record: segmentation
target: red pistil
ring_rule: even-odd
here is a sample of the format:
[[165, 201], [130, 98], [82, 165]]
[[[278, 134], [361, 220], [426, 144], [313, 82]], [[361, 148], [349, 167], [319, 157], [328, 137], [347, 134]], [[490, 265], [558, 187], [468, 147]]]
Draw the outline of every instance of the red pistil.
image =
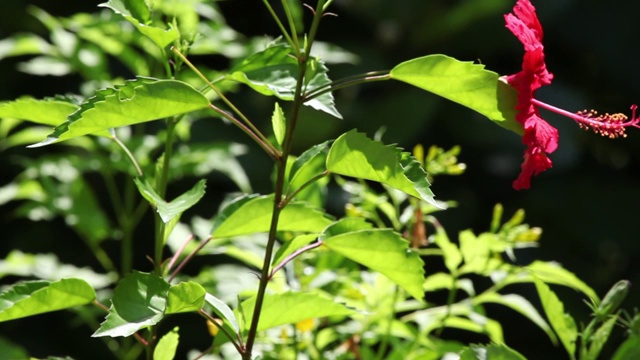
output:
[[570, 118], [577, 122], [580, 127], [587, 130], [591, 129], [597, 134], [613, 139], [619, 137], [623, 138], [627, 136], [626, 131], [626, 127], [633, 127], [640, 128], [640, 117], [636, 117], [637, 104], [631, 105], [632, 114], [630, 118], [621, 113], [610, 114], [606, 112], [603, 116], [594, 110], [584, 110], [576, 113], [572, 113], [532, 98], [531, 103], [537, 106], [556, 113]]

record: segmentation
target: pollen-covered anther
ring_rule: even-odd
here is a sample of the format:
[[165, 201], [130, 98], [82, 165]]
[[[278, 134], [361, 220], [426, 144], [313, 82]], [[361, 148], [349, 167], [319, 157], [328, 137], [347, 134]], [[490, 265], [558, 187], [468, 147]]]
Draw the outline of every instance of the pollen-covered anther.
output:
[[638, 119], [633, 119], [629, 122], [627, 116], [621, 113], [599, 115], [597, 111], [593, 110], [585, 110], [575, 113], [579, 118], [574, 118], [581, 128], [588, 130], [589, 129], [602, 136], [611, 138], [626, 137], [626, 126], [637, 126]]

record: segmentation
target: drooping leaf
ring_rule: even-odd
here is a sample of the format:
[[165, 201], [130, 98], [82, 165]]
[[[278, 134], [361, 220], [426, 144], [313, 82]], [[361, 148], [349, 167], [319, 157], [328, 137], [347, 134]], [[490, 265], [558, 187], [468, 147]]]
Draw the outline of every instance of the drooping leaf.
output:
[[155, 191], [146, 178], [139, 177], [134, 179], [134, 181], [142, 196], [154, 206], [164, 223], [167, 223], [173, 219], [180, 216], [185, 211], [194, 205], [204, 196], [206, 184], [206, 180], [202, 179], [195, 185], [191, 189], [169, 202], [162, 199]]
[[[258, 196], [254, 195], [243, 195], [229, 204], [220, 213], [214, 222], [212, 236], [216, 238], [231, 237], [242, 235], [247, 235], [262, 232], [268, 232], [270, 225], [273, 208], [273, 195]], [[321, 210], [303, 203], [291, 202], [281, 211], [278, 226], [279, 231], [313, 232], [318, 233], [333, 221]]]
[[154, 274], [138, 272], [129, 273], [115, 288], [111, 306], [105, 321], [101, 324], [99, 329], [91, 337], [111, 336], [109, 337], [128, 336], [143, 328], [157, 324], [164, 316], [167, 303], [167, 296], [170, 286], [165, 280]]
[[[335, 302], [331, 299], [325, 296], [319, 294], [306, 292], [288, 292], [277, 294], [266, 294], [263, 303], [257, 330], [263, 330], [282, 325], [296, 323], [303, 320], [339, 315], [349, 315], [354, 313], [354, 310], [348, 308], [341, 304]], [[245, 329], [249, 328], [251, 319], [254, 311], [256, 298], [254, 297], [245, 300], [242, 304], [242, 311], [244, 319], [246, 320]]]
[[150, 11], [145, 1], [133, 0], [110, 0], [106, 3], [100, 4], [98, 6], [110, 8], [116, 13], [122, 15], [125, 19], [131, 23], [143, 34], [148, 37], [158, 46], [163, 48], [180, 37], [178, 30], [169, 24], [169, 29], [165, 30], [161, 28], [152, 25], [150, 19]]
[[332, 173], [380, 182], [411, 195], [422, 199], [439, 208], [441, 207], [435, 200], [428, 181], [426, 172], [421, 168], [420, 163], [413, 158], [410, 153], [404, 152], [394, 146], [386, 146], [379, 142], [370, 139], [355, 130], [351, 130], [338, 138], [332, 145], [326, 160], [326, 168]]
[[179, 341], [179, 327], [176, 327], [164, 335], [158, 342], [154, 351], [153, 356], [153, 360], [173, 360], [175, 357], [175, 355]]
[[568, 354], [572, 359], [575, 353], [576, 341], [578, 334], [577, 328], [574, 319], [568, 314], [564, 313], [564, 305], [546, 283], [537, 278], [534, 278], [534, 282], [540, 298], [543, 308], [552, 327], [553, 328]]
[[167, 298], [167, 306], [165, 312], [167, 314], [186, 312], [192, 312], [200, 310], [204, 304], [206, 291], [200, 284], [190, 281], [177, 284], [170, 287]]
[[334, 225], [328, 227], [320, 238], [326, 247], [352, 260], [382, 273], [418, 300], [422, 300], [424, 294], [422, 289], [424, 281], [424, 263], [417, 253], [409, 249], [409, 242], [399, 234], [387, 229], [363, 229], [331, 235], [333, 226], [341, 226], [344, 221], [339, 221]]
[[[295, 91], [300, 72], [300, 68], [291, 47], [283, 45], [274, 45], [250, 56], [240, 63], [232, 68], [227, 75], [227, 79], [233, 80], [248, 85], [254, 90], [264, 95], [277, 97], [282, 100], [290, 101], [294, 99]], [[321, 86], [329, 84], [330, 80], [326, 74], [328, 70], [321, 60], [310, 58], [307, 62], [307, 66], [305, 74], [305, 90], [308, 92]], [[327, 93], [304, 103], [307, 105], [327, 113], [338, 118], [343, 118], [335, 108], [332, 93]]]
[[286, 128], [286, 121], [284, 113], [282, 109], [276, 101], [274, 111], [272, 117], [272, 126], [276, 140], [278, 145], [282, 145], [283, 140], [285, 136]]
[[436, 233], [434, 237], [434, 241], [439, 248], [443, 251], [443, 254], [445, 265], [450, 272], [456, 272], [458, 267], [462, 262], [463, 258], [460, 250], [457, 245], [451, 242], [445, 230], [442, 226], [436, 226]]
[[0, 322], [17, 319], [30, 316], [69, 308], [90, 303], [96, 298], [95, 291], [88, 283], [80, 279], [68, 278], [53, 282], [47, 281], [28, 281], [15, 284], [0, 294]]
[[486, 292], [472, 299], [474, 304], [479, 304], [488, 302], [502, 305], [510, 308], [518, 312], [526, 317], [543, 330], [549, 337], [554, 344], [556, 344], [558, 340], [555, 334], [549, 325], [539, 313], [535, 307], [525, 298], [517, 294], [500, 294], [493, 292]]
[[597, 293], [589, 286], [572, 273], [558, 264], [553, 262], [535, 261], [525, 267], [530, 272], [535, 276], [546, 283], [555, 284], [566, 286], [580, 291], [595, 301], [599, 300]]
[[186, 83], [176, 80], [161, 80], [143, 77], [139, 77], [134, 80], [127, 80], [125, 84], [97, 91], [95, 95], [82, 103], [77, 111], [69, 115], [64, 123], [58, 125], [47, 139], [37, 144], [32, 145], [32, 147], [42, 146], [84, 135], [96, 133], [113, 128], [141, 123], [182, 114], [208, 107], [209, 101], [198, 91]]
[[27, 55], [34, 55], [38, 54], [49, 53], [51, 49], [51, 45], [45, 40], [35, 34], [27, 33], [20, 33], [10, 37], [0, 40], [0, 60], [7, 57]]
[[402, 81], [458, 103], [472, 109], [485, 116], [497, 124], [521, 135], [524, 128], [515, 120], [517, 97], [517, 92], [507, 84], [500, 80], [498, 74], [485, 69], [484, 65], [467, 62], [462, 62], [444, 55], [435, 54], [403, 62], [392, 69], [390, 73], [391, 78]]

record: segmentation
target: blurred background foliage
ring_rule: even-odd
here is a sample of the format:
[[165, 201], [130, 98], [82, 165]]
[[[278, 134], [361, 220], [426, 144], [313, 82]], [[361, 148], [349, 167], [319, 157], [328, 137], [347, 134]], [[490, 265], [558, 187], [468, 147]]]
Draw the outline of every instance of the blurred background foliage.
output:
[[[468, 164], [464, 176], [437, 179], [432, 188], [438, 199], [458, 201], [458, 206], [438, 215], [441, 222], [451, 233], [467, 228], [486, 231], [494, 203], [502, 203], [507, 214], [524, 207], [528, 223], [544, 229], [540, 248], [521, 253], [519, 260], [526, 263], [534, 258], [559, 261], [602, 295], [618, 279], [625, 278], [636, 284], [640, 275], [636, 264], [640, 261], [640, 249], [637, 205], [640, 201], [640, 131], [630, 130], [627, 139], [610, 140], [584, 131], [567, 119], [543, 112], [543, 117], [560, 130], [560, 147], [551, 157], [555, 166], [534, 179], [531, 190], [517, 192], [510, 187], [518, 173], [524, 148], [518, 137], [465, 108], [400, 83], [384, 82], [346, 89], [335, 94], [337, 106], [346, 120], [342, 121], [314, 111], [305, 112], [295, 143], [296, 153], [354, 127], [371, 135], [384, 128], [382, 140], [411, 150], [415, 144], [436, 145], [446, 148], [461, 145], [460, 161]], [[478, 62], [503, 75], [519, 71], [523, 51], [518, 41], [505, 29], [503, 17], [515, 3], [511, 0], [335, 0], [332, 10], [338, 17], [326, 17], [318, 35], [319, 40], [333, 43], [357, 55], [357, 63], [330, 65], [331, 79], [369, 71], [388, 69], [405, 60], [439, 52], [459, 59]], [[631, 104], [640, 102], [640, 71], [637, 66], [639, 29], [634, 25], [640, 4], [621, 0], [533, 0], [545, 32], [547, 66], [555, 76], [553, 84], [537, 91], [540, 99], [570, 111], [594, 108], [601, 112], [627, 112]], [[12, 249], [35, 253], [55, 251], [63, 260], [89, 266], [94, 259], [61, 219], [35, 223], [11, 216], [13, 204], [1, 207], [2, 234], [0, 244], [0, 259]], [[80, 92], [78, 74], [61, 77], [28, 75], [16, 69], [17, 64], [29, 56], [0, 60], [0, 102], [26, 95], [41, 97]], [[78, 12], [97, 12], [100, 0], [65, 2], [0, 0], [0, 40], [18, 32], [36, 32], [47, 39], [47, 29], [26, 10], [33, 4], [56, 16], [69, 16]], [[217, 2], [230, 26], [247, 37], [273, 36], [278, 31], [258, 0], [229, 0]], [[564, 358], [561, 348], [553, 349], [539, 328], [508, 313], [504, 318], [506, 343], [532, 359], [543, 350]], [[73, 344], [73, 333], [62, 333], [51, 326], [61, 319], [56, 313], [14, 324], [3, 324], [0, 333], [23, 332], [37, 343], [45, 336], [64, 349], [64, 344]], [[39, 149], [11, 148], [0, 151], [0, 186], [11, 182], [21, 169], [16, 160], [61, 151], [54, 146]], [[240, 160], [248, 170], [255, 191], [270, 192], [271, 161], [253, 146]], [[195, 141], [245, 140], [239, 130], [216, 121], [199, 121], [192, 135]], [[253, 118], [270, 113], [271, 102], [241, 87], [232, 96]], [[589, 311], [575, 293], [559, 291], [567, 309], [580, 319]], [[197, 57], [197, 62], [222, 71], [230, 65], [226, 57]], [[209, 180], [209, 194], [230, 190], [224, 179]], [[134, 75], [110, 58], [110, 71], [126, 79]], [[631, 309], [640, 299], [640, 292], [633, 288], [624, 306]], [[216, 206], [201, 208], [202, 216], [212, 216]], [[140, 251], [135, 262], [147, 266]], [[267, 129], [269, 118], [264, 119], [262, 127]], [[84, 328], [80, 336], [88, 336]]]

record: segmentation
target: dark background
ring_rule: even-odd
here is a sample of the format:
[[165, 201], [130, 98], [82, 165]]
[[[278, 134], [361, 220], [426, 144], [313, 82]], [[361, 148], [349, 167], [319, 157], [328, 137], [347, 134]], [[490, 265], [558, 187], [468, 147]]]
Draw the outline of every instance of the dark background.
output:
[[[602, 295], [616, 280], [624, 278], [636, 283], [640, 274], [635, 264], [640, 258], [638, 203], [640, 199], [640, 129], [629, 129], [627, 139], [610, 140], [582, 130], [573, 121], [543, 111], [543, 117], [560, 130], [560, 146], [551, 157], [554, 167], [533, 179], [531, 190], [514, 191], [510, 184], [517, 177], [524, 148], [518, 137], [469, 110], [404, 84], [383, 82], [337, 92], [335, 101], [344, 121], [306, 111], [295, 145], [298, 152], [355, 127], [370, 134], [385, 126], [384, 141], [410, 149], [417, 143], [446, 147], [462, 145], [461, 161], [469, 166], [464, 176], [437, 179], [432, 188], [438, 199], [459, 201], [459, 206], [438, 215], [453, 238], [458, 230], [471, 228], [479, 232], [488, 229], [493, 204], [502, 203], [508, 216], [521, 207], [527, 211], [527, 223], [544, 228], [540, 249], [522, 254], [521, 261], [534, 259], [559, 261]], [[339, 17], [326, 17], [317, 38], [336, 44], [359, 55], [359, 64], [330, 66], [331, 79], [367, 71], [389, 69], [404, 60], [439, 52], [464, 60], [480, 62], [492, 70], [504, 75], [520, 71], [523, 49], [514, 36], [504, 27], [503, 15], [514, 5], [511, 0], [335, 0], [332, 10]], [[637, 67], [639, 29], [635, 26], [640, 5], [624, 0], [578, 0], [542, 1], [533, 1], [544, 29], [547, 67], [555, 76], [553, 84], [538, 91], [537, 98], [570, 111], [593, 108], [603, 113], [628, 112], [631, 103], [640, 103], [640, 72]], [[40, 253], [62, 246], [74, 254], [81, 245], [60, 221], [32, 223], [11, 218], [6, 207], [1, 210], [0, 256], [14, 247]], [[55, 15], [70, 15], [79, 11], [94, 12], [99, 1], [0, 1], [0, 39], [16, 32], [37, 32], [46, 37], [46, 30], [24, 10], [27, 4], [34, 4]], [[78, 78], [32, 77], [14, 70], [17, 59], [0, 60], [0, 102], [28, 94], [38, 97], [78, 91]], [[530, 358], [566, 358], [561, 348], [552, 348], [542, 331], [516, 313], [489, 308], [504, 319], [506, 343]], [[218, 2], [230, 25], [246, 35], [275, 35], [277, 31], [258, 0], [229, 0]], [[43, 338], [51, 337], [53, 348], [63, 354], [69, 338], [54, 330], [61, 318], [49, 315], [11, 325], [11, 335], [6, 324], [0, 324], [0, 333], [34, 351]], [[13, 148], [0, 153], [0, 185], [10, 182], [20, 169], [11, 164], [11, 157], [35, 154], [34, 150]], [[577, 293], [558, 289], [566, 308], [582, 323], [588, 322], [588, 310]], [[255, 178], [269, 179], [269, 160], [254, 150], [242, 159]], [[198, 132], [219, 141], [231, 136], [242, 139], [237, 130], [221, 130], [213, 124], [210, 131]], [[633, 288], [624, 306], [630, 309], [637, 305], [640, 292]], [[258, 98], [245, 91], [235, 98], [248, 105]], [[256, 191], [268, 192], [270, 184], [253, 182]], [[263, 110], [259, 101], [255, 113]]]

